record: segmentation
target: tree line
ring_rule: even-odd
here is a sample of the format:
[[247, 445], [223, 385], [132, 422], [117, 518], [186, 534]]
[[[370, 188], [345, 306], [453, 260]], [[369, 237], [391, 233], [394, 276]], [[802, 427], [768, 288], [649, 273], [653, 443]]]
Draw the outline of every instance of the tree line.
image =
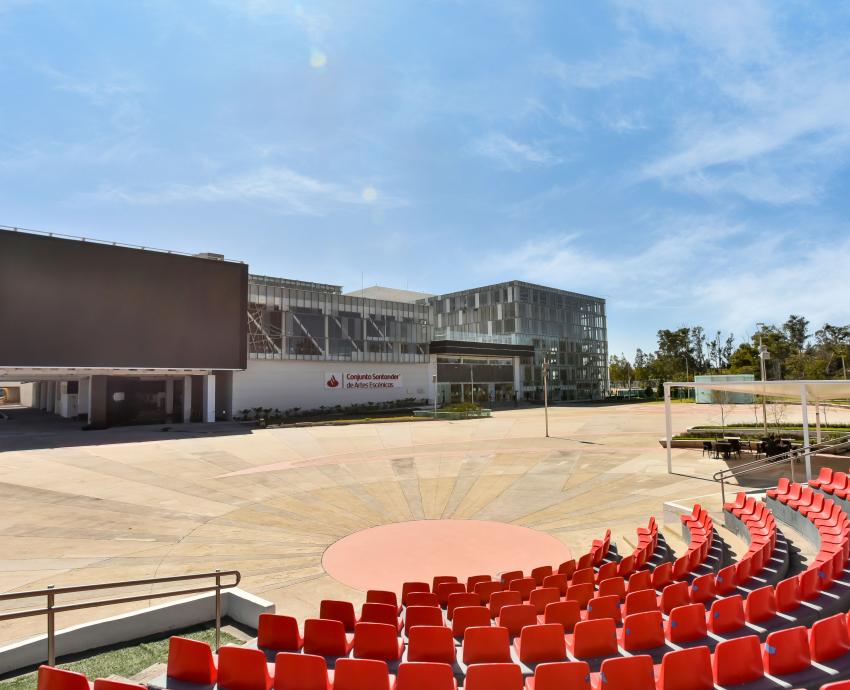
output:
[[850, 366], [850, 325], [835, 326], [828, 323], [811, 333], [809, 321], [805, 317], [791, 314], [782, 325], [761, 325], [748, 341], [736, 343], [733, 333], [725, 335], [719, 330], [711, 337], [702, 326], [682, 327], [675, 330], [662, 329], [657, 332], [657, 349], [653, 352], [645, 352], [639, 348], [631, 361], [624, 355], [612, 355], [609, 360], [609, 378], [612, 387], [657, 387], [662, 381], [693, 380], [694, 375], [713, 374], [752, 374], [756, 380], [760, 380], [759, 341], [763, 343], [769, 354], [766, 364], [766, 376], [768, 380], [791, 379], [817, 379], [846, 378], [846, 367]]

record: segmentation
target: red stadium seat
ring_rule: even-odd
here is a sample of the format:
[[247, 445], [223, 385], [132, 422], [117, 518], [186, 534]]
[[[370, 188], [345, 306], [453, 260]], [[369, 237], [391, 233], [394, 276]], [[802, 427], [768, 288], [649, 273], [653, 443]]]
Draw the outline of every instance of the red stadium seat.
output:
[[491, 618], [497, 618], [500, 613], [502, 607], [508, 605], [518, 605], [522, 603], [522, 598], [519, 592], [511, 590], [505, 590], [498, 592], [494, 592], [490, 598], [489, 603], [489, 609]]
[[511, 661], [510, 644], [510, 638], [507, 629], [495, 626], [493, 627], [473, 627], [467, 629], [463, 639], [462, 654], [463, 663], [467, 665], [483, 663], [507, 663]]
[[813, 488], [821, 488], [825, 485], [831, 483], [834, 475], [834, 470], [829, 467], [821, 467], [818, 476], [814, 479], [811, 480], [807, 483]]
[[627, 555], [619, 561], [617, 569], [617, 574], [624, 577], [630, 576], [635, 571], [635, 559], [633, 555]]
[[331, 690], [332, 684], [329, 678], [326, 661], [322, 656], [296, 653], [278, 653], [275, 659], [275, 669], [274, 690]]
[[652, 572], [651, 581], [652, 588], [659, 591], [664, 589], [668, 585], [673, 583], [672, 572], [672, 564], [669, 562], [660, 563]]
[[430, 626], [443, 626], [443, 621], [442, 612], [438, 607], [422, 606], [409, 606], [405, 611], [405, 632], [409, 637], [412, 627], [421, 625]]
[[652, 589], [652, 573], [647, 570], [641, 570], [630, 575], [628, 581], [627, 592], [630, 593]]
[[404, 642], [398, 636], [398, 628], [394, 625], [382, 623], [358, 622], [355, 627], [353, 654], [354, 658], [387, 661], [396, 661], [400, 658], [404, 648]]
[[410, 592], [407, 596], [406, 603], [406, 607], [417, 606], [425, 606], [439, 608], [440, 604], [439, 598], [435, 593], [427, 592], [418, 592]]
[[820, 690], [850, 690], [850, 680], [843, 681], [839, 681], [820, 686]]
[[[482, 605], [480, 598], [477, 593], [471, 592], [459, 592], [448, 595], [446, 613], [447, 617], [450, 621], [453, 616], [454, 610], [460, 607], [478, 607]], [[488, 616], [489, 618], [489, 609]]]
[[546, 663], [536, 666], [534, 676], [526, 680], [526, 690], [591, 690], [590, 671], [588, 664], [583, 661], [569, 661], [565, 662]]
[[46, 665], [41, 665], [38, 670], [37, 690], [91, 690], [86, 675], [79, 673], [61, 669]]
[[815, 599], [820, 596], [821, 586], [818, 567], [810, 567], [798, 576], [800, 587], [800, 595], [802, 600], [807, 601]]
[[548, 604], [560, 601], [560, 593], [558, 589], [553, 587], [541, 587], [531, 591], [529, 598], [529, 604], [533, 606], [538, 614], [543, 614]]
[[438, 588], [441, 584], [448, 583], [457, 583], [458, 581], [457, 577], [453, 576], [433, 576], [432, 582], [430, 591], [434, 593], [438, 593]]
[[594, 586], [590, 583], [580, 583], [582, 584], [570, 585], [565, 596], [566, 600], [571, 600], [578, 601], [581, 608], [585, 608], [594, 595]]
[[492, 580], [491, 575], [477, 575], [473, 576], [470, 576], [467, 578], [466, 587], [467, 592], [474, 592], [474, 589], [477, 584], [485, 582], [491, 582]]
[[543, 586], [545, 578], [553, 574], [553, 570], [552, 566], [547, 565], [545, 566], [540, 566], [532, 569], [530, 575], [535, 581], [538, 587]]
[[579, 557], [576, 563], [577, 570], [581, 570], [589, 568], [593, 566], [597, 554], [593, 552], [589, 552]]
[[586, 620], [593, 620], [603, 618], [610, 618], [619, 624], [621, 620], [619, 604], [619, 597], [615, 595], [610, 596], [596, 597], [588, 602]]
[[220, 648], [218, 654], [218, 674], [217, 687], [221, 690], [271, 690], [273, 682], [265, 655], [261, 650], [227, 645]]
[[765, 621], [775, 616], [777, 611], [774, 587], [767, 585], [751, 591], [744, 603], [745, 615], [747, 621], [751, 623], [757, 623]]
[[808, 643], [807, 630], [803, 625], [773, 632], [767, 636], [763, 649], [763, 664], [765, 672], [772, 675], [788, 675], [800, 672], [810, 667], [811, 661]]
[[471, 606], [469, 607], [459, 607], [455, 610], [451, 628], [453, 636], [459, 638], [463, 637], [467, 628], [489, 626], [491, 623], [490, 615], [488, 609], [482, 606]]
[[752, 563], [751, 559], [746, 556], [740, 560], [736, 566], [735, 577], [735, 581], [737, 585], [744, 585], [751, 576], [751, 571]]
[[837, 614], [815, 622], [809, 631], [809, 645], [811, 660], [821, 663], [828, 662], [847, 653], [850, 649], [850, 640], [846, 618], [844, 614]]
[[376, 603], [392, 605], [396, 607], [399, 614], [402, 610], [395, 592], [383, 590], [367, 590], [366, 597], [366, 603]]
[[320, 601], [320, 611], [319, 618], [327, 620], [337, 620], [343, 623], [346, 632], [353, 632], [356, 619], [354, 607], [352, 603], [348, 601], [326, 600]]
[[575, 559], [570, 559], [560, 564], [557, 570], [558, 574], [563, 574], [569, 579], [576, 570], [576, 563]]
[[565, 633], [572, 633], [575, 624], [581, 620], [581, 614], [578, 602], [571, 600], [550, 603], [545, 609], [542, 622], [547, 624], [552, 623], [559, 623], [563, 628]]
[[451, 664], [455, 662], [455, 647], [451, 629], [441, 626], [415, 626], [410, 632], [407, 653], [407, 660], [413, 662], [427, 662]]
[[297, 621], [294, 617], [276, 614], [265, 613], [259, 615], [259, 620], [257, 632], [258, 636], [257, 643], [258, 647], [278, 651], [299, 651], [304, 643], [300, 634]]
[[595, 572], [592, 567], [587, 567], [575, 571], [570, 579], [569, 584], [574, 585], [584, 584], [588, 583], [592, 585], [595, 584]]
[[446, 606], [448, 601], [448, 597], [452, 594], [467, 592], [464, 583], [452, 582], [446, 582], [438, 585], [435, 591], [441, 606]]
[[715, 591], [717, 596], [726, 596], [735, 592], [737, 588], [736, 573], [737, 565], [733, 564], [720, 569], [715, 577]]
[[692, 582], [690, 588], [690, 598], [692, 603], [703, 603], [709, 601], [715, 597], [715, 577], [713, 573], [709, 573], [696, 577]]
[[383, 661], [368, 659], [346, 659], [337, 660], [334, 670], [333, 690], [363, 690], [367, 688], [371, 690], [392, 690], [395, 683], [394, 677], [389, 674], [387, 664]]
[[352, 636], [346, 634], [343, 624], [339, 621], [320, 619], [306, 619], [304, 630], [304, 642], [303, 649], [305, 654], [313, 654], [325, 657], [338, 657], [347, 656], [353, 645]]
[[402, 630], [403, 622], [398, 617], [397, 607], [393, 605], [389, 604], [367, 602], [362, 605], [360, 619], [356, 622], [381, 623], [395, 626], [398, 631]]
[[596, 573], [596, 577], [595, 580], [597, 584], [602, 582], [604, 580], [619, 576], [618, 575], [618, 562], [609, 562], [601, 565]]
[[620, 643], [625, 650], [630, 652], [653, 649], [665, 645], [665, 638], [662, 614], [657, 610], [629, 615], [625, 618], [620, 635]]
[[690, 570], [689, 563], [690, 555], [685, 555], [676, 559], [673, 564], [672, 573], [672, 579], [675, 581], [679, 581], [685, 579]]
[[606, 659], [601, 663], [600, 674], [605, 690], [656, 690], [652, 657], [646, 655], [637, 655], [635, 656]]
[[499, 582], [491, 581], [489, 582], [485, 582], [477, 583], [474, 588], [474, 593], [480, 597], [481, 603], [483, 605], [488, 605], [493, 593], [504, 590], [504, 586]]
[[659, 607], [663, 613], [669, 614], [673, 608], [686, 605], [690, 603], [689, 590], [687, 582], [676, 582], [665, 587], [662, 591], [659, 601]]
[[534, 607], [529, 604], [521, 604], [517, 605], [503, 606], [495, 623], [499, 626], [507, 628], [512, 638], [519, 635], [523, 627], [537, 624], [537, 615]]
[[620, 601], [623, 601], [626, 595], [626, 587], [624, 578], [620, 577], [613, 577], [599, 582], [597, 596], [601, 597], [606, 596], [616, 595]]
[[106, 678], [96, 678], [92, 685], [93, 690], [147, 690], [148, 686], [128, 681]]
[[706, 614], [704, 606], [700, 604], [691, 604], [674, 608], [670, 613], [665, 628], [665, 634], [668, 640], [676, 644], [701, 640], [707, 637]]
[[658, 599], [655, 591], [651, 589], [629, 592], [626, 596], [622, 612], [624, 616], [630, 615], [647, 611], [658, 611]]
[[798, 578], [795, 576], [779, 582], [775, 588], [775, 598], [777, 611], [786, 612], [792, 611], [800, 606], [801, 600]]
[[169, 641], [169, 650], [167, 666], [167, 677], [194, 684], [209, 685], [216, 683], [217, 677], [217, 671], [211, 648], [207, 643], [176, 636], [172, 636]]
[[562, 626], [555, 624], [543, 624], [523, 627], [518, 639], [513, 643], [521, 662], [528, 664], [562, 661], [566, 659], [565, 635]]
[[722, 599], [718, 599], [713, 602], [709, 611], [707, 622], [709, 630], [714, 633], [719, 634], [731, 632], [741, 629], [745, 624], [745, 619], [743, 607], [743, 601], [741, 595], [734, 595]]
[[711, 662], [711, 655], [708, 648], [704, 646], [690, 648], [669, 652], [663, 656], [657, 681], [657, 690], [714, 690], [714, 683]]
[[758, 636], [752, 635], [744, 637], [723, 641], [717, 644], [712, 660], [715, 682], [722, 686], [734, 686], [756, 681], [762, 678], [764, 673]]
[[566, 575], [561, 573], [557, 573], [544, 578], [543, 587], [547, 588], [550, 587], [554, 587], [559, 590], [560, 596], [564, 596], [566, 593], [568, 585], [568, 579]]
[[416, 662], [401, 663], [398, 670], [396, 690], [457, 690], [457, 684], [450, 665], [441, 663]]
[[510, 581], [508, 585], [508, 589], [520, 592], [523, 601], [528, 601], [530, 594], [537, 586], [535, 580], [532, 578], [521, 578]]
[[405, 582], [402, 586], [402, 604], [407, 607], [407, 598], [410, 593], [415, 592], [431, 592], [428, 583], [420, 582]]
[[608, 618], [596, 620], [577, 622], [573, 635], [567, 637], [567, 645], [575, 658], [585, 658], [615, 656], [618, 652], [617, 645], [616, 626], [613, 620]]
[[524, 573], [521, 571], [515, 570], [513, 571], [507, 571], [500, 574], [500, 582], [507, 587], [511, 581], [524, 578]]
[[465, 690], [523, 690], [523, 679], [522, 672], [519, 666], [513, 663], [486, 663], [474, 665], [469, 667], [463, 686]]

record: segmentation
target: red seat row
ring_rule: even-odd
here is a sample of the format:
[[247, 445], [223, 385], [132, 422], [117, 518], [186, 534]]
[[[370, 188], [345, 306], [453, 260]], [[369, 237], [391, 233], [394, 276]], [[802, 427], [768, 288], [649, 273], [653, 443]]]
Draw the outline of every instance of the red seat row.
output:
[[[740, 559], [736, 568], [742, 568], [742, 575], [748, 571], [750, 577], [758, 575], [773, 556], [776, 547], [777, 531], [775, 519], [773, 515], [764, 503], [751, 496], [747, 496], [744, 492], [738, 492], [734, 502], [725, 504], [724, 509], [731, 513], [743, 523], [750, 535], [750, 542], [748, 550]], [[739, 584], [744, 584], [742, 578], [738, 577]]]

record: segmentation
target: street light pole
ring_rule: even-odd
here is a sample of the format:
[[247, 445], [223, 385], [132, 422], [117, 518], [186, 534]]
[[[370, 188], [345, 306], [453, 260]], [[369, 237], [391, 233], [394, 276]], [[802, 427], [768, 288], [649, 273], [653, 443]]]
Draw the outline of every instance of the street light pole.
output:
[[767, 434], [766, 400], [766, 361], [769, 357], [766, 347], [763, 344], [762, 337], [765, 326], [763, 322], [758, 322], [756, 325], [761, 327], [759, 333], [759, 351], [761, 378], [763, 385], [762, 407], [763, 409], [763, 425], [765, 437]]
[[548, 386], [549, 364], [548, 357], [545, 357], [543, 363], [542, 371], [543, 371], [544, 404], [545, 426], [545, 436], [549, 438], [548, 411]]

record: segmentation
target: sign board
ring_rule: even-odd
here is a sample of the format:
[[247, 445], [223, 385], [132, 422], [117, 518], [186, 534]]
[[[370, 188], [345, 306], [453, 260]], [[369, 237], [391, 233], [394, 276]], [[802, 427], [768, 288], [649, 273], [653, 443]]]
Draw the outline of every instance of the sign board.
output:
[[324, 372], [324, 388], [329, 389], [349, 390], [380, 389], [388, 389], [403, 388], [402, 374], [391, 372], [357, 371], [348, 372]]

